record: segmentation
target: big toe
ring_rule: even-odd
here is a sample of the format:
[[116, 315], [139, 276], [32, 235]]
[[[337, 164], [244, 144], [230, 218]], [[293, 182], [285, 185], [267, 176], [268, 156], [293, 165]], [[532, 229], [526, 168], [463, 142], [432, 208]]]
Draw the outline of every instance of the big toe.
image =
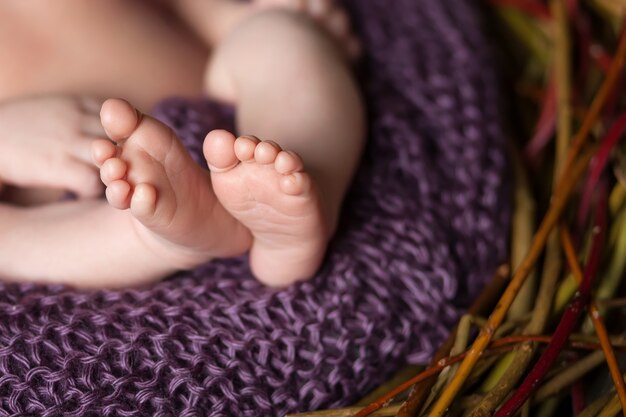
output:
[[235, 141], [236, 139], [232, 133], [224, 130], [212, 130], [206, 137], [203, 146], [203, 152], [209, 168], [213, 172], [222, 172], [231, 169], [237, 165], [239, 161], [235, 153]]
[[131, 135], [137, 126], [140, 120], [140, 114], [131, 104], [124, 100], [120, 99], [108, 99], [103, 104], [100, 113], [101, 122], [108, 136], [115, 141], [126, 139]]
[[103, 139], [97, 139], [92, 142], [91, 147], [91, 153], [92, 161], [97, 165], [95, 166], [101, 167], [103, 163], [109, 159], [114, 157], [117, 152], [116, 146], [111, 142], [107, 140]]

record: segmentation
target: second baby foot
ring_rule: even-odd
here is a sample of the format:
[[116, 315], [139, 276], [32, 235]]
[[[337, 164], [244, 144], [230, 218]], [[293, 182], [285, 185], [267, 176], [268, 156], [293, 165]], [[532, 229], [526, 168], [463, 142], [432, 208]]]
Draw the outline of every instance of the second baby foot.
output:
[[229, 213], [249, 229], [253, 238], [250, 254], [250, 263], [252, 271], [261, 282], [273, 286], [284, 286], [296, 281], [310, 278], [319, 268], [326, 248], [328, 233], [318, 190], [310, 175], [304, 171], [303, 162], [297, 154], [282, 150], [275, 142], [261, 141], [254, 137], [243, 136], [236, 139], [230, 132], [216, 129], [208, 134], [204, 143], [204, 153], [211, 171], [211, 178], [216, 196]]
[[95, 142], [92, 147], [93, 160], [100, 168], [101, 178], [106, 187], [106, 196], [110, 205], [121, 210], [128, 209], [139, 236], [159, 257], [172, 262], [174, 267], [181, 269], [190, 268], [216, 257], [239, 255], [246, 251], [250, 244], [250, 233], [220, 205], [213, 192], [208, 172], [200, 168], [193, 160], [171, 129], [151, 117], [141, 114], [126, 101], [111, 98], [103, 104], [101, 112], [102, 125], [113, 142], [102, 140]]

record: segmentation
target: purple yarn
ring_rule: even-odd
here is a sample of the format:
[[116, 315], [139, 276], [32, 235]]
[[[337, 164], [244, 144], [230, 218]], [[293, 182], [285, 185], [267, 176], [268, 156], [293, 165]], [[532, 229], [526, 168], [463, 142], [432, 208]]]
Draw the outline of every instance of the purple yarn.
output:
[[[505, 173], [504, 137], [498, 113], [498, 90], [487, 43], [480, 31], [474, 2], [467, 0], [351, 0], [346, 2], [366, 48], [362, 76], [369, 112], [370, 141], [344, 209], [341, 226], [319, 274], [311, 280], [280, 291], [262, 287], [251, 277], [245, 258], [212, 262], [144, 289], [85, 292], [57, 286], [0, 284], [0, 416], [280, 416], [288, 412], [346, 405], [368, 392], [406, 362], [426, 362], [473, 296], [477, 294], [506, 253], [509, 206]], [[156, 114], [175, 128], [200, 163], [201, 141], [209, 128], [232, 126], [232, 111], [208, 102], [173, 99], [162, 104]]]

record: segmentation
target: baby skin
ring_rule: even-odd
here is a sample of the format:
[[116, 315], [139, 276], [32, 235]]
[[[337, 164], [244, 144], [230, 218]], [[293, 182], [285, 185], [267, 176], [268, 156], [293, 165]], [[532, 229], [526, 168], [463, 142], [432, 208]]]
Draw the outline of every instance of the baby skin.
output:
[[[309, 277], [318, 269], [329, 234], [318, 189], [310, 175], [305, 172], [302, 160], [296, 153], [282, 150], [278, 144], [251, 136], [236, 138], [225, 130], [214, 130], [207, 135], [203, 147], [211, 175], [196, 165], [180, 142], [168, 127], [148, 116], [142, 115], [126, 101], [112, 99], [104, 103], [101, 114], [103, 125], [112, 142], [102, 140], [93, 143], [93, 157], [106, 187], [106, 197], [110, 205], [121, 210], [129, 209], [137, 235], [144, 239], [147, 246], [172, 255], [182, 266], [193, 265], [209, 259], [237, 254], [249, 248], [251, 268], [257, 278], [268, 285], [283, 285]], [[206, 238], [213, 235], [220, 226], [219, 241]]]
[[[222, 0], [203, 1], [189, 0], [176, 3], [181, 15], [211, 47], [204, 77], [204, 90], [211, 98], [235, 105], [238, 137], [224, 130], [209, 131], [202, 147], [210, 171], [198, 167], [171, 129], [120, 98], [103, 102], [99, 118], [108, 138], [91, 140], [91, 155], [106, 189], [106, 201], [84, 198], [24, 208], [0, 203], [0, 229], [6, 230], [0, 240], [0, 277], [29, 281], [46, 280], [84, 287], [124, 287], [144, 284], [218, 258], [236, 256], [249, 252], [250, 268], [258, 280], [270, 286], [283, 286], [309, 278], [319, 269], [328, 243], [335, 230], [343, 197], [354, 173], [365, 135], [362, 102], [350, 69], [350, 61], [358, 52], [358, 43], [349, 30], [344, 12], [330, 1], [261, 0], [251, 5]], [[203, 16], [216, 24], [201, 26], [197, 16]], [[34, 262], [23, 262], [25, 252]]]

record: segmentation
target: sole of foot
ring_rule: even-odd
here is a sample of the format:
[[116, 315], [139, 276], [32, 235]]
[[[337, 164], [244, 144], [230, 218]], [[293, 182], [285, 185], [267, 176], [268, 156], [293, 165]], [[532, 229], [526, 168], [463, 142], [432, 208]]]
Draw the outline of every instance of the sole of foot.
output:
[[213, 191], [209, 173], [196, 164], [171, 129], [153, 118], [142, 114], [126, 101], [117, 99], [109, 99], [103, 105], [101, 111], [101, 122], [111, 141], [99, 140], [92, 144], [92, 156], [95, 163], [100, 169], [101, 178], [106, 187], [106, 197], [110, 205], [121, 210], [128, 209], [139, 235], [150, 249], [157, 251], [158, 255], [171, 260], [178, 268], [186, 269], [216, 257], [232, 256], [244, 253], [249, 247], [251, 239], [247, 230], [220, 205]]
[[317, 186], [311, 177], [304, 169], [303, 160], [293, 152], [283, 150], [273, 141], [263, 141], [251, 136], [236, 137], [225, 130], [215, 130], [208, 134], [204, 143], [204, 154], [210, 169], [214, 192], [221, 203], [229, 213], [250, 230], [253, 239], [250, 251], [250, 263], [252, 271], [259, 280], [267, 285], [280, 287], [309, 278], [316, 272], [322, 262], [329, 235]]

